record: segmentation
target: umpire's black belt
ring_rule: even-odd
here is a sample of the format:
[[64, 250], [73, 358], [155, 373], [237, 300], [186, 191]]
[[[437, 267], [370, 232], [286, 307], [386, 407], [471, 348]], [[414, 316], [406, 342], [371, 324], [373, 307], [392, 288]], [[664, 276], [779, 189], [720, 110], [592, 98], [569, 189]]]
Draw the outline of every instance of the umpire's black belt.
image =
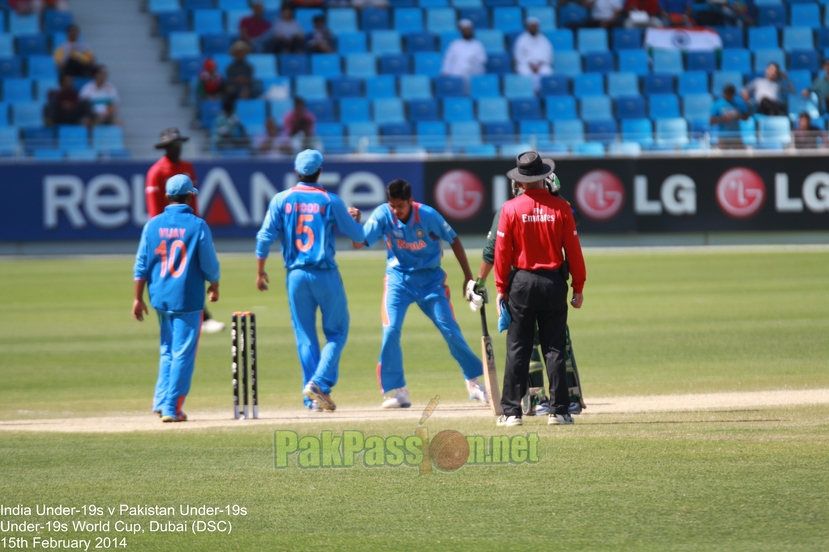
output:
[[541, 276], [549, 279], [553, 279], [558, 276], [562, 277], [565, 281], [569, 279], [569, 271], [568, 266], [566, 260], [559, 268], [552, 270], [548, 270], [542, 269], [532, 270], [518, 269], [519, 271], [526, 272]]

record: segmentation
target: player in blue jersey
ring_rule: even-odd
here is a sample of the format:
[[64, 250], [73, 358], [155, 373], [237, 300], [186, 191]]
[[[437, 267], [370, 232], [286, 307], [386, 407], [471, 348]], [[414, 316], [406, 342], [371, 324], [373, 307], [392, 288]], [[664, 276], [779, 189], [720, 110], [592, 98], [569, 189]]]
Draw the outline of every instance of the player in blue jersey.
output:
[[209, 282], [207, 294], [211, 303], [219, 299], [220, 268], [215, 251], [211, 232], [206, 222], [194, 214], [193, 207], [197, 192], [189, 176], [181, 174], [172, 177], [166, 181], [166, 192], [169, 204], [162, 213], [148, 221], [143, 229], [134, 267], [135, 291], [132, 313], [139, 322], [149, 310], [143, 299], [144, 289], [148, 283], [150, 303], [158, 314], [160, 329], [160, 361], [153, 410], [160, 413], [163, 422], [179, 422], [188, 420], [181, 408], [191, 385], [205, 301], [205, 282]]
[[[331, 390], [337, 381], [339, 360], [346, 342], [349, 326], [349, 315], [344, 287], [334, 258], [335, 250], [334, 228], [338, 229], [355, 241], [362, 241], [364, 237], [363, 227], [358, 223], [359, 211], [347, 208], [340, 197], [325, 190], [317, 183], [322, 169], [323, 156], [317, 150], [306, 150], [296, 155], [295, 169], [299, 177], [297, 185], [276, 195], [271, 201], [257, 238], [256, 252], [258, 261], [257, 289], [267, 291], [269, 280], [265, 267], [271, 244], [280, 238], [286, 273], [286, 282], [290, 309], [300, 362], [303, 372], [303, 393], [306, 407], [312, 410], [335, 410], [336, 406], [330, 396]], [[321, 310], [323, 331], [328, 341], [320, 351], [316, 327], [316, 309]]]
[[385, 239], [387, 250], [387, 267], [382, 312], [384, 334], [377, 371], [382, 393], [391, 395], [382, 403], [383, 408], [408, 408], [411, 402], [403, 372], [403, 358], [400, 343], [401, 331], [407, 308], [415, 302], [440, 330], [449, 347], [451, 354], [459, 364], [466, 380], [470, 399], [488, 403], [484, 386], [476, 379], [482, 375], [482, 362], [467, 345], [456, 320], [450, 301], [450, 292], [445, 283], [446, 275], [440, 265], [443, 250], [441, 240], [449, 242], [464, 273], [464, 290], [473, 279], [464, 249], [455, 232], [437, 211], [430, 207], [413, 201], [410, 183], [398, 178], [387, 185], [387, 203], [377, 207], [365, 225], [365, 241], [353, 245], [358, 249], [364, 245], [370, 246], [381, 238]]

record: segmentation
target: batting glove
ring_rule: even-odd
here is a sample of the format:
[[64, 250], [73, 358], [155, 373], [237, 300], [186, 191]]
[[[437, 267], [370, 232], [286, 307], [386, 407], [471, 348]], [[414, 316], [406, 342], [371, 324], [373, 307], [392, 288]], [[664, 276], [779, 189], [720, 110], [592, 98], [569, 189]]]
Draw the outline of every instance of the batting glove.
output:
[[471, 280], [467, 284], [466, 288], [465, 297], [469, 303], [470, 307], [473, 312], [477, 312], [481, 308], [484, 303], [484, 298], [476, 292], [476, 282]]
[[478, 278], [476, 281], [475, 293], [482, 296], [485, 304], [489, 304], [489, 297], [488, 290], [485, 285], [486, 279], [484, 278]]

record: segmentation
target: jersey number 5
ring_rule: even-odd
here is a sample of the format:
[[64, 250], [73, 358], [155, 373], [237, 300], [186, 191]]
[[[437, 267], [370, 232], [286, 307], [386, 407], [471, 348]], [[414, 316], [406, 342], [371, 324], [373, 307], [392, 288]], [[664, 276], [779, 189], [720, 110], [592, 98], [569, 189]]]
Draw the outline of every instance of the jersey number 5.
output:
[[[171, 243], [168, 259], [167, 245], [167, 241], [162, 241], [156, 249], [154, 253], [161, 256], [161, 268], [160, 277], [165, 277], [168, 271], [172, 277], [177, 278], [181, 276], [185, 269], [187, 261], [187, 251], [186, 246], [182, 240], [176, 240]], [[175, 267], [177, 255], [180, 259], [178, 268]]]
[[[311, 215], [306, 214], [304, 215], [300, 215], [298, 219], [296, 232], [298, 237], [295, 241], [297, 249], [301, 252], [306, 252], [314, 245], [314, 231], [305, 223], [312, 221], [314, 217]], [[302, 234], [306, 234], [307, 240], [304, 244], [300, 237]]]

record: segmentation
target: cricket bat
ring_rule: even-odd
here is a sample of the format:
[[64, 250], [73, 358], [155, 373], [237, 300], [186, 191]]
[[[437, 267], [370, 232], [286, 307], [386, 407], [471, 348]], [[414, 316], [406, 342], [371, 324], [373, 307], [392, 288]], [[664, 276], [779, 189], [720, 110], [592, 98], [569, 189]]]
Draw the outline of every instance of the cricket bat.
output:
[[497, 374], [493, 349], [492, 340], [488, 332], [485, 309], [485, 305], [481, 305], [480, 309], [482, 328], [482, 338], [481, 342], [482, 352], [483, 374], [486, 389], [493, 414], [497, 416], [503, 415], [503, 410], [501, 406], [500, 385]]

